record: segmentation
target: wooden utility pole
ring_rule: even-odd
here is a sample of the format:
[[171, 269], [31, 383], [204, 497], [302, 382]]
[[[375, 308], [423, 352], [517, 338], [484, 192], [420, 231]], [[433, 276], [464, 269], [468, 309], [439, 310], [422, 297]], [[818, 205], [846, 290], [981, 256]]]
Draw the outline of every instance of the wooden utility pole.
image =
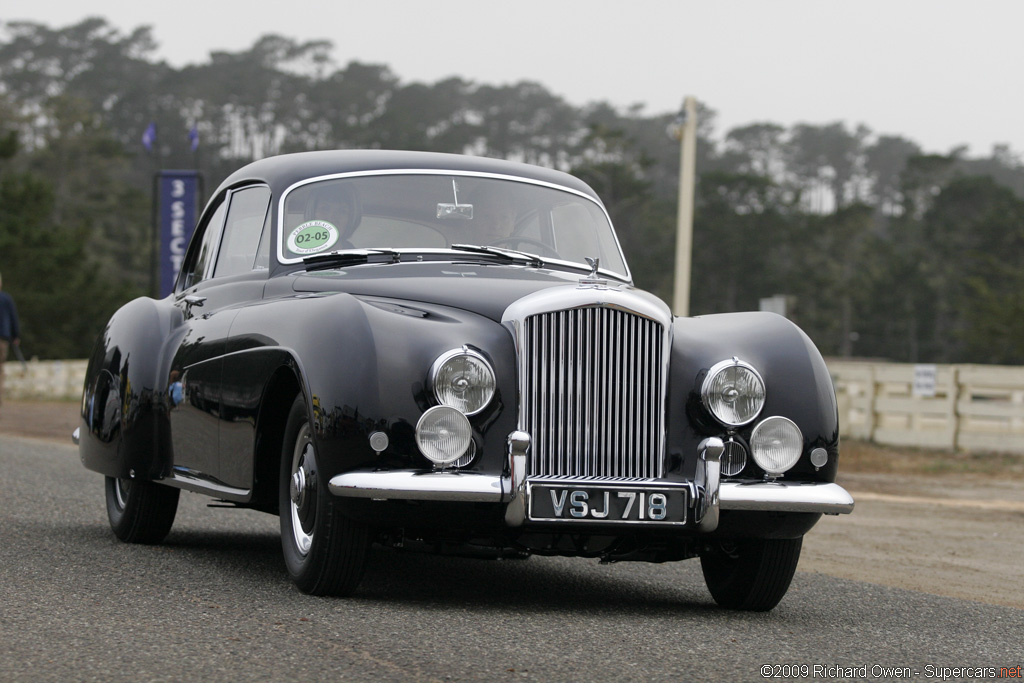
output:
[[692, 255], [692, 232], [694, 205], [697, 112], [696, 99], [692, 96], [687, 96], [684, 101], [679, 123], [672, 128], [673, 136], [681, 142], [680, 157], [679, 194], [673, 309], [673, 313], [678, 316], [689, 316], [689, 309]]

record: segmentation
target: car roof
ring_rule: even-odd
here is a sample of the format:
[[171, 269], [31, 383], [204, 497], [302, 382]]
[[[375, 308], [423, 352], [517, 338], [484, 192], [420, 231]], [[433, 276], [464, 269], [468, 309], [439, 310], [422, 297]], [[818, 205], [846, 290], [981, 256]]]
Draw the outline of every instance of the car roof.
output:
[[599, 197], [586, 183], [566, 173], [533, 165], [483, 157], [443, 153], [385, 150], [330, 150], [287, 154], [265, 158], [251, 163], [232, 173], [219, 187], [215, 196], [228, 187], [257, 182], [267, 183], [277, 195], [283, 190], [304, 179], [329, 175], [364, 171], [409, 170], [433, 170], [506, 175], [567, 187], [583, 193], [600, 202]]

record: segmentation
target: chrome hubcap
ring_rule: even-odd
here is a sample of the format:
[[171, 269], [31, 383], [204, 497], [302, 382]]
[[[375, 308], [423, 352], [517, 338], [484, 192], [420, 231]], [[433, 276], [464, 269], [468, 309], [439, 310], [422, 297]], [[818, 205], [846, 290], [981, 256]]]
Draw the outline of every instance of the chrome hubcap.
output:
[[131, 485], [131, 481], [127, 479], [117, 478], [115, 481], [114, 489], [117, 506], [119, 510], [124, 510], [126, 506], [129, 492]]
[[300, 469], [292, 474], [290, 489], [290, 497], [293, 504], [301, 508], [304, 502], [305, 486], [305, 469]]
[[315, 455], [308, 422], [300, 428], [293, 451], [289, 489], [291, 525], [294, 544], [300, 555], [307, 555], [313, 542], [313, 532], [316, 515], [316, 484], [317, 480]]

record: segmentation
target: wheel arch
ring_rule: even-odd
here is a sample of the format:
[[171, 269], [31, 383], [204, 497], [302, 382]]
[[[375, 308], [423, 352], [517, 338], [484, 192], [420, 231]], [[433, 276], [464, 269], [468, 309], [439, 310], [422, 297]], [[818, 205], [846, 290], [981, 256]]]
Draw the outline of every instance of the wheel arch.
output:
[[279, 514], [278, 488], [280, 473], [280, 461], [286, 424], [291, 407], [297, 395], [305, 394], [297, 366], [292, 362], [278, 368], [269, 379], [264, 390], [257, 421], [252, 506], [257, 509], [275, 514]]

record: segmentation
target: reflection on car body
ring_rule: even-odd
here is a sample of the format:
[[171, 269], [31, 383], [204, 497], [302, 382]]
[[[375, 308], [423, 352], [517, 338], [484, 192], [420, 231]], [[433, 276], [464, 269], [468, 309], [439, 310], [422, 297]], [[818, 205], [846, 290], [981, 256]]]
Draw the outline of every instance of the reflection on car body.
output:
[[344, 595], [357, 589], [371, 543], [503, 556], [558, 555], [659, 562], [699, 557], [714, 600], [729, 608], [772, 609], [788, 590], [804, 535], [822, 515], [850, 512], [854, 501], [835, 481], [839, 449], [837, 409], [828, 371], [811, 341], [790, 322], [774, 314], [744, 313], [676, 319], [660, 299], [635, 288], [606, 211], [594, 191], [576, 178], [552, 170], [496, 160], [427, 153], [348, 151], [286, 155], [251, 163], [226, 179], [202, 214], [172, 296], [131, 301], [110, 319], [90, 359], [83, 400], [80, 452], [85, 466], [106, 476], [108, 518], [117, 537], [130, 542], [159, 542], [170, 532], [181, 488], [280, 516], [283, 551], [290, 576], [304, 593]]

